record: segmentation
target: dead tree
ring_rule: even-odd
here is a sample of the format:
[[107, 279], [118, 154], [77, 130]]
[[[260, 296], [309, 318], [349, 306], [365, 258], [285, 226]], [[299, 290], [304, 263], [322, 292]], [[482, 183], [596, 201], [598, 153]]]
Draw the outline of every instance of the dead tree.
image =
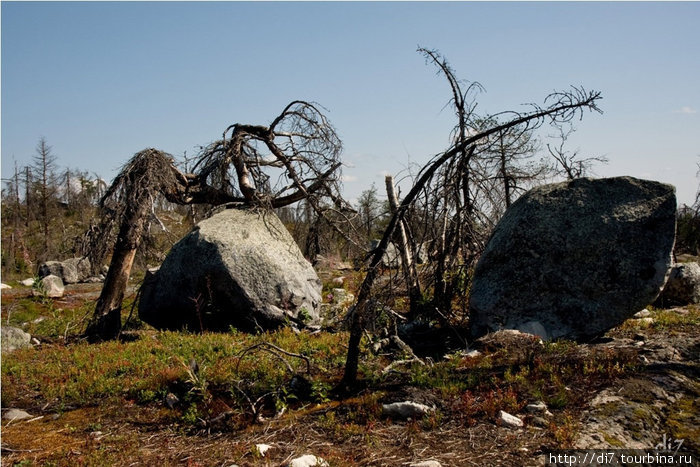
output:
[[91, 321], [86, 331], [86, 335], [91, 341], [104, 340], [116, 338], [121, 330], [121, 308], [136, 253], [145, 231], [155, 196], [162, 195], [174, 201], [178, 200], [179, 189], [186, 183], [181, 173], [175, 169], [173, 156], [154, 149], [147, 149], [136, 154], [116, 178], [101, 201], [102, 223], [99, 233], [104, 234], [94, 237], [94, 242], [90, 250], [93, 265], [100, 264], [109, 249], [109, 237], [114, 226], [119, 228], [109, 269]]
[[[117, 337], [121, 329], [121, 308], [134, 257], [153, 214], [152, 209], [159, 196], [178, 204], [205, 204], [214, 205], [237, 202], [266, 209], [279, 208], [305, 199], [320, 216], [325, 217], [330, 209], [341, 211], [348, 206], [340, 194], [340, 154], [342, 145], [335, 131], [317, 105], [302, 101], [293, 101], [267, 126], [235, 124], [225, 130], [222, 138], [203, 148], [191, 173], [184, 173], [177, 169], [172, 156], [154, 149], [147, 149], [136, 154], [122, 170], [100, 202], [102, 221], [91, 241], [90, 258], [93, 265], [101, 265], [113, 243], [114, 249], [108, 274], [86, 334], [92, 342]], [[322, 203], [327, 198], [332, 204]]]
[[[409, 209], [422, 193], [429, 189], [432, 182], [444, 183], [448, 180], [461, 180], [458, 184], [451, 183], [451, 189], [444, 193], [445, 198], [454, 197], [456, 193], [462, 196], [459, 206], [454, 208], [452, 214], [457, 210], [463, 210], [466, 214], [466, 228], [474, 232], [476, 226], [471, 223], [480, 218], [475, 213], [475, 198], [471, 193], [475, 188], [471, 182], [472, 159], [480, 143], [488, 138], [518, 126], [528, 129], [534, 129], [548, 121], [555, 124], [569, 121], [578, 116], [582, 117], [584, 109], [600, 112], [597, 103], [601, 96], [599, 92], [588, 92], [581, 88], [572, 88], [572, 91], [552, 93], [545, 100], [545, 106], [533, 105], [533, 110], [528, 113], [520, 114], [513, 112], [512, 117], [504, 123], [482, 130], [472, 136], [468, 136], [467, 126], [463, 119], [467, 112], [458, 109], [457, 137], [450, 149], [435, 156], [421, 171], [415, 183], [393, 214], [379, 244], [373, 253], [366, 276], [358, 292], [358, 296], [350, 318], [350, 334], [344, 375], [339, 387], [340, 390], [350, 390], [356, 382], [360, 353], [360, 342], [365, 329], [368, 312], [368, 303], [372, 293], [372, 287], [378, 273], [380, 264], [388, 245]], [[460, 92], [458, 83], [453, 76], [448, 76], [453, 92], [453, 98], [459, 106], [466, 106], [465, 94]], [[444, 174], [451, 174], [452, 178], [437, 177], [442, 170]], [[427, 53], [433, 59], [439, 56], [435, 53]], [[449, 68], [441, 66], [442, 71]]]
[[[412, 245], [413, 240], [409, 238], [409, 230], [405, 218], [397, 225], [397, 241], [398, 247], [401, 257], [401, 265], [403, 272], [405, 281], [408, 291], [411, 313], [415, 313], [418, 307], [418, 303], [422, 296], [419, 279], [414, 259], [415, 255]], [[397, 212], [399, 205], [394, 186], [393, 176], [387, 175], [385, 178], [386, 191], [390, 209], [392, 214]]]
[[603, 156], [583, 157], [580, 156], [578, 150], [572, 152], [565, 149], [566, 142], [571, 134], [575, 131], [571, 125], [565, 130], [561, 124], [558, 128], [559, 133], [558, 137], [560, 141], [558, 146], [546, 145], [549, 153], [555, 161], [554, 171], [558, 174], [563, 175], [569, 180], [586, 176], [591, 171], [591, 167], [596, 163], [608, 163], [607, 158]]

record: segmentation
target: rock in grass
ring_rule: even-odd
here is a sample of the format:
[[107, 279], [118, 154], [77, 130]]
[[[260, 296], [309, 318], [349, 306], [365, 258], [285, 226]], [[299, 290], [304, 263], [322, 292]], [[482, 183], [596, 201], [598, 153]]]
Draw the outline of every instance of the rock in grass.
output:
[[23, 410], [11, 408], [4, 411], [2, 415], [2, 420], [15, 421], [33, 418], [34, 416], [30, 414]]
[[547, 411], [548, 409], [546, 405], [543, 401], [537, 401], [537, 402], [529, 404], [525, 407], [525, 411], [532, 413], [543, 413]]
[[37, 288], [33, 289], [32, 294], [35, 296], [45, 296], [51, 298], [59, 298], [63, 296], [65, 289], [62, 279], [60, 277], [53, 275], [48, 275], [41, 279]]
[[507, 427], [514, 428], [520, 428], [524, 426], [523, 421], [519, 418], [501, 410], [499, 413], [499, 419], [502, 425]]
[[89, 259], [85, 258], [71, 258], [64, 261], [48, 261], [40, 265], [38, 272], [40, 279], [50, 275], [54, 275], [60, 277], [65, 284], [71, 284], [85, 281], [91, 274], [91, 265]]
[[255, 445], [255, 448], [258, 454], [262, 457], [264, 457], [266, 453], [271, 447], [270, 445], [262, 443]]
[[700, 264], [693, 262], [685, 263], [674, 264], [670, 272], [669, 277], [657, 302], [661, 305], [677, 305], [700, 304]]
[[180, 401], [178, 397], [174, 394], [170, 392], [165, 396], [164, 401], [164, 402], [168, 407], [169, 408], [174, 408]]
[[31, 347], [31, 335], [20, 329], [15, 327], [3, 326], [1, 329], [1, 348], [3, 354], [11, 352], [18, 349]]
[[0, 289], [11, 289], [13, 288], [9, 285], [4, 283], [0, 283]]
[[499, 329], [514, 329], [536, 334], [545, 339], [564, 338], [582, 340], [593, 338], [618, 325], [656, 299], [664, 283], [671, 263], [671, 251], [674, 243], [676, 205], [675, 190], [671, 185], [625, 177], [603, 179], [578, 179], [564, 183], [545, 185], [529, 191], [510, 206], [496, 227], [475, 269], [470, 298], [470, 333], [474, 339]]
[[398, 402], [382, 405], [382, 413], [387, 416], [394, 418], [400, 418], [404, 419], [411, 418], [421, 418], [434, 410], [434, 409], [426, 405], [410, 401], [405, 401], [401, 402]]
[[33, 278], [28, 278], [21, 281], [20, 280], [20, 284], [27, 287], [31, 287], [34, 285], [35, 281], [35, 279]]
[[410, 464], [409, 467], [442, 467], [441, 463], [437, 461], [433, 460], [426, 460], [428, 461], [423, 461]]
[[328, 467], [329, 465], [326, 461], [319, 457], [311, 454], [306, 454], [290, 461], [287, 467]]

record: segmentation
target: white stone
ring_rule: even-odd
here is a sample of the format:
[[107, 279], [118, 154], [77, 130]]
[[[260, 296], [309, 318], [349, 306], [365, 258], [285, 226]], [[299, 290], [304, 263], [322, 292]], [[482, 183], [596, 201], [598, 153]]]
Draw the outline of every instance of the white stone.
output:
[[33, 278], [28, 278], [21, 281], [20, 280], [20, 284], [21, 284], [24, 286], [30, 287], [34, 285], [35, 281], [35, 279]]
[[63, 296], [65, 289], [62, 279], [60, 277], [53, 275], [48, 275], [39, 281], [39, 288], [32, 291], [33, 295], [38, 296], [44, 295], [51, 298], [59, 298]]
[[542, 413], [546, 411], [547, 411], [547, 407], [545, 403], [542, 401], [537, 401], [536, 403], [528, 404], [525, 408], [526, 411], [532, 413]]
[[344, 284], [345, 280], [345, 276], [341, 276], [333, 279], [332, 282], [334, 285], [338, 285], [341, 286]]
[[638, 312], [633, 315], [634, 318], [645, 318], [650, 316], [651, 314], [651, 312], [647, 309], [645, 309]]
[[256, 444], [255, 447], [260, 456], [264, 457], [266, 452], [272, 447], [270, 445], [261, 443], [262, 444]]
[[0, 289], [11, 289], [12, 287], [10, 285], [2, 283], [0, 283]]
[[288, 465], [288, 467], [328, 467], [329, 465], [326, 461], [319, 457], [309, 454], [307, 454], [300, 457], [293, 459]]
[[441, 463], [437, 461], [433, 460], [426, 460], [428, 461], [423, 461], [415, 463], [410, 464], [409, 467], [442, 467]]
[[18, 409], [9, 409], [3, 413], [2, 418], [3, 420], [7, 420], [11, 421], [28, 419], [34, 416], [25, 411]]
[[403, 402], [397, 402], [389, 404], [383, 404], [382, 407], [383, 414], [391, 417], [408, 418], [420, 418], [433, 411], [434, 409], [426, 405], [410, 401], [405, 401]]
[[499, 413], [499, 417], [501, 421], [503, 426], [506, 426], [512, 428], [519, 428], [524, 426], [523, 421], [519, 418], [501, 410]]

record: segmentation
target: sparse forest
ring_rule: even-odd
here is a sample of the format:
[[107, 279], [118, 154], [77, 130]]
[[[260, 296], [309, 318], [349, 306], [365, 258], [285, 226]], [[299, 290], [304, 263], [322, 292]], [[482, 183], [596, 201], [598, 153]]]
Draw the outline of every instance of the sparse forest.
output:
[[[528, 189], [550, 182], [592, 176], [602, 156], [581, 154], [566, 143], [579, 121], [600, 112], [601, 93], [577, 87], [551, 94], [525, 111], [484, 115], [476, 112], [481, 84], [462, 80], [438, 51], [418, 48], [428, 67], [435, 68], [455, 123], [445, 131], [445, 142], [416, 173], [387, 176], [384, 186], [368, 185], [353, 206], [342, 197], [342, 144], [322, 105], [294, 100], [266, 125], [234, 123], [196, 154], [179, 158], [150, 147], [132, 156], [110, 185], [95, 174], [64, 168], [46, 138], [39, 138], [31, 165], [6, 168], [2, 197], [2, 281], [14, 288], [3, 295], [2, 325], [19, 327], [36, 338], [35, 346], [2, 353], [2, 406], [27, 408], [29, 421], [3, 421], [3, 459], [15, 465], [145, 465], [184, 463], [188, 465], [289, 465], [291, 458], [312, 451], [331, 465], [407, 465], [430, 457], [448, 465], [527, 465], [549, 450], [574, 447], [584, 431], [581, 420], [595, 396], [615, 384], [626, 384], [653, 363], [664, 361], [667, 334], [687, 360], [699, 333], [700, 307], [688, 306], [682, 312], [650, 307], [651, 321], [631, 320], [609, 332], [612, 343], [597, 345], [542, 341], [531, 336], [468, 343], [469, 294], [475, 267], [496, 224], [510, 206]], [[323, 325], [310, 332], [285, 328], [250, 334], [231, 328], [229, 333], [157, 331], [137, 318], [138, 291], [148, 269], [161, 264], [172, 246], [219, 205], [246, 205], [278, 216], [321, 279]], [[19, 280], [36, 277], [41, 262], [87, 256], [95, 276], [106, 270], [101, 284], [73, 284], [62, 298], [50, 299], [35, 286], [21, 286]], [[697, 454], [698, 387], [677, 377], [679, 397], [648, 417]], [[674, 256], [700, 256], [700, 185], [694, 205], [679, 207]], [[387, 402], [414, 400], [418, 411], [408, 416], [387, 415]], [[508, 428], [501, 412], [520, 414], [524, 428]], [[657, 352], [641, 355], [650, 346]]]

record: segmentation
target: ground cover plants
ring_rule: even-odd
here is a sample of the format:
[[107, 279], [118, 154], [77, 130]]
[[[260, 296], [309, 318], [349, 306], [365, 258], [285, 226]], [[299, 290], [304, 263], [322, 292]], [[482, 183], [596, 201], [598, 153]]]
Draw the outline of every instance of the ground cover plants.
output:
[[[26, 328], [42, 342], [37, 346], [2, 355], [2, 407], [20, 407], [35, 417], [27, 421], [3, 422], [3, 465], [231, 465], [279, 465], [296, 455], [312, 452], [334, 465], [398, 465], [407, 461], [435, 458], [447, 465], [520, 464], [524, 456], [535, 463], [544, 450], [573, 446], [581, 426], [581, 415], [597, 392], [646, 370], [637, 346], [582, 345], [566, 341], [542, 342], [536, 338], [487, 339], [473, 345], [481, 354], [455, 349], [440, 357], [389, 367], [392, 362], [406, 357], [400, 349], [373, 352], [369, 334], [364, 339], [358, 391], [342, 395], [332, 390], [342, 379], [347, 332], [299, 333], [286, 329], [254, 335], [237, 332], [195, 334], [186, 332], [158, 332], [124, 315], [125, 330], [122, 339], [93, 345], [80, 339], [91, 303], [73, 294], [57, 302], [23, 293], [3, 298], [2, 322]], [[700, 309], [691, 306], [682, 314], [672, 310], [652, 309], [653, 323], [632, 319], [610, 334], [621, 336], [676, 334], [679, 338], [698, 332]], [[382, 415], [382, 404], [406, 400], [423, 403], [436, 409], [420, 419], [398, 420]], [[688, 397], [680, 399], [668, 420], [675, 433], [691, 436], [695, 404]], [[523, 417], [526, 427], [515, 430], [500, 425], [500, 410]], [[542, 400], [552, 415], [546, 417], [526, 412], [526, 405]], [[254, 445], [268, 443], [274, 447], [262, 457]]]

